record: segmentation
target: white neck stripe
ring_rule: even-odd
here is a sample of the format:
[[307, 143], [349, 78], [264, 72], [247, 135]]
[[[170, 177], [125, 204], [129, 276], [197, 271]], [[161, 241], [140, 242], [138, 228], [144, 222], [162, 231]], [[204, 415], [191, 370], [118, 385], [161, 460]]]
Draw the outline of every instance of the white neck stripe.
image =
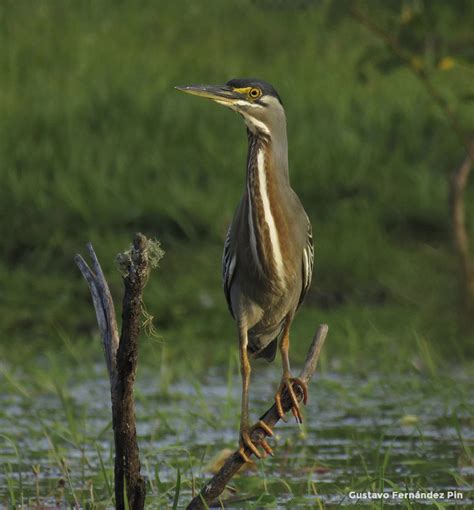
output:
[[284, 265], [280, 246], [278, 233], [274, 219], [271, 210], [267, 186], [267, 182], [265, 170], [265, 157], [264, 150], [260, 149], [257, 155], [257, 162], [259, 185], [259, 189], [263, 204], [264, 215], [265, 221], [269, 229], [270, 239], [274, 261], [276, 266], [276, 270], [280, 280], [282, 280]]
[[270, 134], [270, 131], [265, 123], [256, 119], [250, 115], [246, 113], [242, 113], [243, 116], [246, 124], [253, 133], [255, 133], [259, 131], [264, 133], [268, 135]]

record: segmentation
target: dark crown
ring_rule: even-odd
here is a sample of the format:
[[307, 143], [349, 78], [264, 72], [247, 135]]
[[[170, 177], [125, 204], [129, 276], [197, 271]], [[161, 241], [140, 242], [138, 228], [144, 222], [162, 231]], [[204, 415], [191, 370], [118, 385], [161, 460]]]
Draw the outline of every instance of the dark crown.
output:
[[269, 95], [274, 97], [282, 104], [283, 104], [281, 99], [278, 93], [274, 87], [266, 81], [253, 78], [236, 78], [238, 79], [233, 79], [227, 82], [226, 86], [227, 85], [234, 88], [257, 87], [261, 89], [264, 95]]

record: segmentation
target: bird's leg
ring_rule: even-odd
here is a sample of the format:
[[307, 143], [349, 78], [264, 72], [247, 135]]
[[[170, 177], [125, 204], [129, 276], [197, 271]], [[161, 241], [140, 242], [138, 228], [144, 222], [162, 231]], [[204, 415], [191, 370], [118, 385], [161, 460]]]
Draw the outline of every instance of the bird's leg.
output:
[[[267, 436], [272, 436], [273, 432], [266, 424], [260, 421], [252, 427], [249, 427], [249, 423], [248, 398], [251, 368], [248, 356], [247, 347], [248, 343], [247, 328], [239, 327], [239, 346], [242, 382], [241, 418], [240, 427], [239, 454], [245, 462], [249, 462], [249, 457], [246, 449], [255, 454], [257, 458], [262, 458], [262, 455], [252, 440], [251, 435], [256, 428], [260, 428]], [[274, 454], [267, 442], [263, 439], [261, 445], [265, 452], [269, 454]]]
[[280, 385], [275, 395], [275, 402], [280, 419], [284, 419], [284, 413], [281, 401], [284, 390], [287, 391], [290, 397], [292, 404], [291, 410], [296, 419], [299, 424], [303, 422], [302, 414], [300, 408], [299, 403], [294, 390], [293, 385], [299, 386], [303, 394], [303, 402], [306, 406], [307, 400], [307, 384], [299, 378], [292, 377], [290, 368], [289, 357], [289, 331], [292, 320], [292, 317], [288, 317], [286, 322], [284, 331], [279, 346], [282, 358], [282, 362], [283, 372]]

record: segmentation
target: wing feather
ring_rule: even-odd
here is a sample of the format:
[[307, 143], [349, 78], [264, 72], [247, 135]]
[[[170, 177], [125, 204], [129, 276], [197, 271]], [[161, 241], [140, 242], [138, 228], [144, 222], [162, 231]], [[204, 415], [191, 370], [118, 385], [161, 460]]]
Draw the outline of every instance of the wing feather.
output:
[[231, 229], [232, 225], [230, 225], [228, 229], [224, 245], [224, 248], [222, 264], [223, 282], [223, 286], [224, 292], [229, 310], [233, 318], [235, 319], [231, 304], [230, 292], [232, 280], [236, 265], [237, 259], [237, 254], [232, 252], [231, 245]]
[[307, 227], [307, 233], [306, 244], [303, 251], [302, 270], [302, 289], [299, 301], [298, 306], [302, 303], [307, 293], [311, 283], [314, 263], [314, 249], [312, 231], [311, 223], [308, 218]]

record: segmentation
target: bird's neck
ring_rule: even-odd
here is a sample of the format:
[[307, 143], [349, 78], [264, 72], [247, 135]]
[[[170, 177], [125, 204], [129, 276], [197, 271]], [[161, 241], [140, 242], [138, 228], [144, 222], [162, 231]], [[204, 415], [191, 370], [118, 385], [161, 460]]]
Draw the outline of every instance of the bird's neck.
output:
[[289, 184], [288, 159], [288, 146], [286, 128], [286, 122], [277, 129], [273, 128], [271, 136], [259, 131], [255, 132], [247, 128], [248, 144], [247, 169], [247, 180], [250, 174], [258, 170], [255, 165], [255, 159], [259, 151], [264, 151], [265, 156], [271, 167], [271, 174], [269, 177], [278, 184], [284, 186]]
[[287, 216], [285, 212], [287, 194], [290, 189], [288, 169], [286, 129], [283, 137], [278, 140], [266, 135], [254, 133], [248, 130], [248, 146], [246, 192], [248, 219], [249, 241], [255, 263], [260, 272], [268, 277], [273, 281], [283, 281], [284, 273], [284, 255], [281, 241], [285, 238], [289, 226], [286, 222]]
[[290, 185], [288, 167], [288, 148], [286, 130], [286, 125], [279, 132], [275, 132], [270, 136], [266, 134], [252, 131], [247, 128], [248, 142], [247, 165], [247, 189], [252, 189], [256, 181], [259, 182], [264, 178], [266, 180], [268, 187], [273, 189], [278, 194], [284, 192]]

